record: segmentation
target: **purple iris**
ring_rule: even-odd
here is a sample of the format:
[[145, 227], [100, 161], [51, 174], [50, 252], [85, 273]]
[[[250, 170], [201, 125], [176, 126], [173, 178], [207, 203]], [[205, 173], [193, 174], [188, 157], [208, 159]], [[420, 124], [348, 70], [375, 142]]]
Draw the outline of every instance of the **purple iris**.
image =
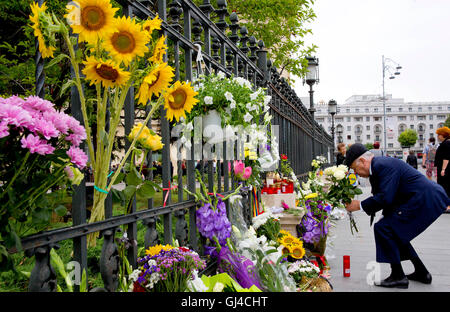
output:
[[201, 234], [205, 237], [211, 240], [216, 236], [222, 246], [226, 244], [226, 239], [230, 237], [231, 233], [231, 224], [228, 219], [226, 213], [226, 207], [224, 203], [220, 197], [216, 208], [212, 207], [209, 203], [205, 203], [202, 207], [198, 209], [196, 214], [197, 220], [197, 226]]

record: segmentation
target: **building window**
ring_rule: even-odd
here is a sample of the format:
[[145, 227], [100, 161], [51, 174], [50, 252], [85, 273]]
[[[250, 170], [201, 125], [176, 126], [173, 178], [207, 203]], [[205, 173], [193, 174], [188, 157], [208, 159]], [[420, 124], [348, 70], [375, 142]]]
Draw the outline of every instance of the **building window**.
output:
[[374, 108], [374, 112], [378, 112], [378, 108]]
[[349, 122], [351, 121], [351, 117], [346, 117], [346, 121]]
[[421, 112], [422, 111], [422, 107], [418, 107], [418, 111]]
[[414, 116], [410, 116], [410, 121], [414, 121]]
[[354, 120], [358, 122], [361, 122], [362, 121], [362, 117], [354, 117]]
[[398, 110], [400, 112], [404, 111], [402, 110], [404, 109], [400, 107]]
[[391, 148], [393, 148], [393, 146], [394, 148], [393, 143], [388, 143], [388, 147]]
[[346, 113], [350, 113], [350, 109], [348, 107], [346, 110]]
[[370, 122], [370, 116], [367, 116], [366, 119], [367, 122]]
[[419, 146], [422, 147], [423, 147], [423, 143], [420, 143]]
[[423, 140], [423, 135], [421, 133], [419, 136], [419, 140]]
[[438, 110], [442, 110], [442, 106], [440, 106], [439, 105]]
[[368, 135], [366, 136], [367, 140], [370, 140], [370, 135]]
[[316, 118], [316, 121], [320, 123], [320, 122], [324, 122], [324, 118]]
[[367, 129], [369, 132], [370, 128], [370, 125], [367, 125], [366, 127], [366, 131]]
[[427, 108], [429, 109], [427, 110], [432, 111], [432, 107], [431, 106]]
[[444, 115], [437, 115], [437, 119], [440, 120], [445, 120], [446, 118], [446, 116]]
[[369, 108], [365, 108], [365, 112], [368, 113], [369, 112]]
[[398, 121], [405, 121], [406, 120], [406, 116], [399, 116], [397, 117]]
[[356, 112], [358, 113], [359, 112], [359, 108], [356, 108], [355, 111]]
[[351, 135], [347, 135], [347, 139], [350, 140], [351, 140]]
[[375, 140], [378, 141], [380, 141], [380, 136], [378, 135], [377, 134]]
[[343, 122], [343, 118], [341, 117], [337, 118], [334, 120], [337, 122]]
[[410, 112], [414, 111], [413, 110], [412, 107], [409, 107], [408, 110]]
[[391, 112], [391, 108], [386, 108], [386, 112]]
[[429, 120], [433, 120], [433, 115], [429, 115]]
[[430, 133], [429, 135], [430, 139], [432, 137], [434, 137], [434, 133]]
[[433, 129], [433, 124], [430, 124], [429, 127], [431, 129]]
[[347, 126], [347, 131], [351, 131], [351, 126]]
[[426, 120], [426, 116], [418, 116], [418, 120]]
[[374, 117], [374, 121], [380, 121], [381, 119], [381, 117]]
[[414, 125], [410, 125], [410, 129], [414, 129]]

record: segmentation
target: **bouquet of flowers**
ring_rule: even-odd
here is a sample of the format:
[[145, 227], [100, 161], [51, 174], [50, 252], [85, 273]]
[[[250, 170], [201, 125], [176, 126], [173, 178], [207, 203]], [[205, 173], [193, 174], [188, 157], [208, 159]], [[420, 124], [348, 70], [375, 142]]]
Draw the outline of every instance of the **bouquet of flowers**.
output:
[[139, 268], [131, 273], [128, 279], [133, 283], [129, 291], [138, 292], [144, 292], [148, 291], [157, 292], [182, 292], [188, 290], [188, 281], [195, 279], [197, 271], [206, 268], [205, 260], [201, 260], [199, 256], [196, 252], [184, 247], [174, 247], [170, 245], [156, 245], [146, 250], [146, 255], [138, 260]]
[[[134, 149], [143, 128], [138, 131], [115, 172], [110, 178], [109, 168], [115, 139], [128, 91], [133, 87], [137, 90], [136, 99], [143, 106], [150, 104], [151, 108], [142, 124], [147, 125], [155, 112], [164, 104], [167, 120], [178, 120], [186, 115], [198, 101], [194, 98], [197, 93], [192, 88], [190, 83], [172, 82], [175, 70], [162, 61], [167, 49], [165, 36], [154, 36], [154, 31], [160, 29], [162, 21], [158, 17], [142, 21], [135, 18], [115, 15], [119, 9], [109, 0], [87, 0], [76, 2], [71, 2], [67, 5], [65, 21], [48, 12], [46, 4], [32, 3], [32, 13], [30, 17], [31, 25], [39, 43], [39, 50], [44, 58], [50, 57], [55, 59], [49, 62], [53, 64], [67, 58], [74, 70], [75, 77], [65, 83], [62, 89], [67, 90], [70, 86], [75, 86], [79, 94], [83, 119], [86, 131], [86, 141], [89, 154], [90, 166], [94, 174], [95, 190], [90, 222], [103, 221], [105, 200], [127, 160]], [[97, 133], [92, 133], [88, 111], [89, 103], [93, 103], [93, 114], [96, 119]], [[99, 233], [88, 234], [88, 245], [93, 246]], [[69, 53], [59, 53], [54, 57], [60, 45], [66, 45]], [[106, 123], [110, 131], [105, 132]], [[63, 42], [57, 44], [58, 39]]]
[[288, 270], [289, 274], [293, 277], [297, 284], [298, 285], [306, 284], [306, 280], [308, 280], [319, 277], [320, 273], [320, 268], [311, 262], [307, 260], [300, 260], [289, 264], [288, 266]]
[[331, 210], [331, 206], [318, 198], [318, 193], [311, 193], [305, 197], [305, 204], [307, 211], [306, 215], [302, 219], [300, 223], [297, 227], [305, 243], [315, 246], [310, 249], [315, 249], [314, 247], [324, 248], [325, 247], [320, 245], [323, 244], [326, 238], [330, 226], [329, 221], [329, 214]]
[[318, 170], [319, 169], [325, 164], [327, 163], [327, 159], [323, 156], [317, 156], [316, 159], [313, 159], [311, 165], [314, 171]]
[[[15, 96], [5, 99], [0, 97], [0, 147], [2, 152], [0, 158], [0, 242], [5, 242], [7, 248], [14, 246], [20, 248], [20, 242], [19, 237], [31, 230], [41, 231], [48, 225], [53, 208], [59, 216], [65, 215], [66, 209], [60, 202], [66, 190], [63, 186], [67, 184], [78, 184], [83, 178], [83, 174], [78, 170], [85, 168], [88, 157], [80, 147], [86, 136], [85, 130], [76, 119], [62, 112], [56, 110], [53, 103], [35, 96], [30, 96], [25, 99]], [[17, 226], [27, 221], [31, 223], [25, 229]], [[0, 261], [2, 257], [4, 247], [0, 243]], [[50, 189], [54, 190], [48, 193]]]
[[[324, 172], [324, 173], [329, 184], [329, 189], [326, 197], [333, 207], [341, 207], [348, 203], [357, 195], [362, 194], [362, 191], [356, 185], [356, 178], [355, 174], [349, 174], [347, 166], [343, 165], [327, 167]], [[348, 213], [350, 220], [350, 228], [353, 235], [353, 230], [358, 231], [357, 227], [351, 212]]]

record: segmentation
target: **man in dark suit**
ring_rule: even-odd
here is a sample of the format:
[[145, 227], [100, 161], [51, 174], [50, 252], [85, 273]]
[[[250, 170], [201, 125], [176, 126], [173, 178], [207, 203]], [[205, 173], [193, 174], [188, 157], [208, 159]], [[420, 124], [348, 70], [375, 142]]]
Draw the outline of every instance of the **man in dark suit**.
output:
[[[381, 156], [376, 157], [361, 144], [353, 144], [347, 152], [345, 164], [356, 172], [360, 177], [369, 177], [372, 188], [372, 196], [362, 201], [354, 200], [345, 207], [349, 211], [362, 210], [371, 216], [371, 225], [376, 212], [382, 210], [383, 217], [374, 226], [376, 249], [376, 261], [382, 263], [390, 263], [392, 274], [376, 286], [388, 287], [408, 288], [409, 280], [418, 281], [427, 284], [431, 283], [432, 277], [416, 253], [410, 242], [430, 225], [444, 212], [450, 201], [442, 187], [428, 179], [422, 174], [399, 159]], [[413, 273], [406, 276], [403, 271], [401, 264], [402, 260], [411, 260], [415, 269]]]

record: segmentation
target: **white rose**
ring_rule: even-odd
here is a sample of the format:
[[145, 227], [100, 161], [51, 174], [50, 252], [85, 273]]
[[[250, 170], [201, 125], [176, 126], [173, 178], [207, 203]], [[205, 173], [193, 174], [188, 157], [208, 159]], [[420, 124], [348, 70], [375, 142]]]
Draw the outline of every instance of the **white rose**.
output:
[[209, 105], [213, 104], [213, 97], [209, 96], [205, 96], [204, 99], [205, 104]]
[[340, 170], [337, 170], [335, 171], [333, 176], [338, 180], [340, 180], [344, 179], [346, 175], [344, 171]]

